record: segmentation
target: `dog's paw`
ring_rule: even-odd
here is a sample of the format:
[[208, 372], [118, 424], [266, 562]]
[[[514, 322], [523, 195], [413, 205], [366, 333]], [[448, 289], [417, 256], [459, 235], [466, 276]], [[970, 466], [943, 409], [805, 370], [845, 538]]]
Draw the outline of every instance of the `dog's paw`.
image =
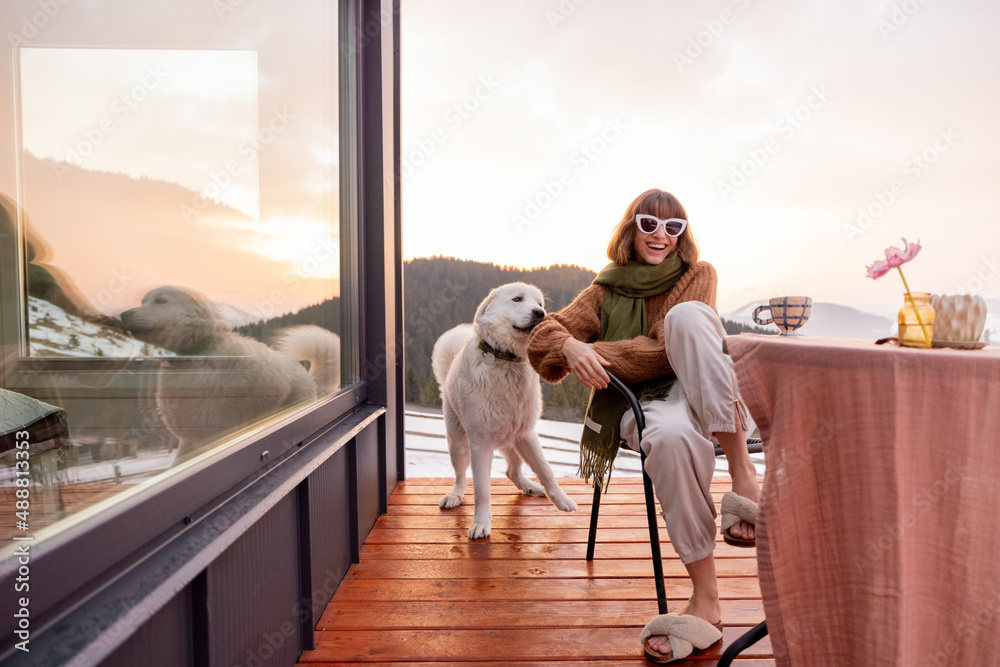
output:
[[463, 496], [453, 493], [449, 493], [442, 497], [439, 504], [440, 508], [445, 509], [450, 509], [459, 506], [463, 501]]
[[491, 533], [491, 528], [490, 521], [488, 520], [484, 522], [476, 521], [475, 520], [470, 529], [469, 535], [470, 539], [478, 539], [488, 537]]
[[560, 491], [558, 494], [554, 494], [550, 499], [556, 507], [560, 510], [569, 512], [577, 510], [577, 504], [568, 496], [564, 492]]
[[523, 494], [528, 496], [543, 497], [546, 495], [544, 488], [540, 485], [531, 481], [527, 481], [522, 489]]

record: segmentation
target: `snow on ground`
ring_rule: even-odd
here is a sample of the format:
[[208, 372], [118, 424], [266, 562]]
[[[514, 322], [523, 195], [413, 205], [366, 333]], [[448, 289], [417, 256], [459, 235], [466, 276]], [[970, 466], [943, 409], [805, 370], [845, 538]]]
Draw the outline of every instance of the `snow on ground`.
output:
[[65, 312], [62, 308], [42, 299], [29, 296], [29, 338], [32, 356], [130, 358], [134, 357], [173, 356], [173, 353], [139, 341], [119, 331], [89, 322]]
[[[455, 478], [447, 448], [443, 419], [440, 413], [433, 408], [408, 404], [405, 415], [406, 478]], [[583, 425], [547, 420], [538, 420], [536, 429], [545, 454], [557, 477], [576, 477], [579, 459], [579, 441]], [[615, 460], [615, 469], [612, 476], [636, 476], [640, 474], [639, 454], [623, 449]], [[495, 454], [492, 471], [492, 477], [505, 477], [506, 463], [499, 454]], [[728, 476], [726, 461], [723, 457], [717, 457], [715, 475]], [[750, 456], [755, 462], [759, 475], [764, 473], [764, 454], [754, 454]]]

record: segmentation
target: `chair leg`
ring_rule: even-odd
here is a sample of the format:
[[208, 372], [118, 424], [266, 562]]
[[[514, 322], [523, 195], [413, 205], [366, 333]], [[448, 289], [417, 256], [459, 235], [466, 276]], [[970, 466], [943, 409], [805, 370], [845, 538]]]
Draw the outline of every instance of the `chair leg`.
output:
[[742, 635], [728, 647], [721, 657], [717, 665], [719, 667], [729, 667], [734, 659], [743, 651], [759, 641], [768, 634], [765, 620], [756, 626]]
[[645, 470], [645, 453], [640, 451], [643, 474], [643, 482], [651, 551], [659, 614], [667, 614], [667, 606], [662, 558], [658, 530], [658, 522], [652, 480]]
[[586, 558], [587, 561], [592, 561], [594, 557], [597, 527], [599, 511], [601, 495], [601, 489], [599, 484], [595, 479], [595, 485], [592, 509], [589, 532], [588, 544]]

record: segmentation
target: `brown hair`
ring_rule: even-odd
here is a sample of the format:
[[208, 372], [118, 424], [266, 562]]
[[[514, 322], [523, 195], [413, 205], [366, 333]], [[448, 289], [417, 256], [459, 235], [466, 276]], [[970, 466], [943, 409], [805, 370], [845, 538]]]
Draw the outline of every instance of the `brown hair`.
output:
[[[653, 188], [644, 192], [634, 199], [613, 231], [607, 250], [607, 255], [610, 260], [619, 264], [625, 264], [636, 259], [634, 240], [638, 230], [635, 221], [636, 214], [646, 214], [653, 215], [661, 219], [676, 218], [688, 219], [685, 209], [675, 196], [662, 190]], [[690, 220], [683, 233], [678, 237], [675, 252], [686, 265], [694, 265], [699, 259], [699, 248], [691, 230]]]

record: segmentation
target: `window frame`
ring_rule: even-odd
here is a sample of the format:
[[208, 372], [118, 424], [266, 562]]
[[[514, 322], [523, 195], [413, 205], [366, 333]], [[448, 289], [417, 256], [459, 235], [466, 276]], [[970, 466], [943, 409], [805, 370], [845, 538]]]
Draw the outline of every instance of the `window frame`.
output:
[[[57, 531], [30, 545], [32, 581], [39, 583], [31, 589], [32, 628], [42, 628], [110, 584], [242, 492], [304, 451], [333, 446], [322, 454], [325, 459], [344, 445], [341, 431], [370, 411], [370, 386], [377, 378], [366, 377], [368, 307], [373, 297], [367, 294], [362, 181], [363, 159], [360, 112], [362, 106], [361, 63], [359, 56], [360, 0], [337, 0], [337, 53], [339, 72], [339, 109], [341, 272], [353, 281], [348, 295], [341, 282], [341, 312], [355, 318], [341, 333], [343, 347], [353, 358], [343, 366], [358, 379], [331, 395], [212, 450], [194, 465], [184, 466], [132, 492], [123, 493], [59, 522]], [[0, 238], [0, 287], [17, 298], [0, 300], [0, 350], [15, 353], [0, 362], [0, 386], [13, 389], [25, 386], [19, 379], [25, 373], [88, 373], [112, 370], [155, 374], [160, 359], [137, 360], [88, 358], [25, 358], [27, 315], [26, 255], [19, 220], [11, 220], [15, 227], [14, 239]], [[17, 557], [0, 561], [0, 589], [13, 592], [18, 569]]]

